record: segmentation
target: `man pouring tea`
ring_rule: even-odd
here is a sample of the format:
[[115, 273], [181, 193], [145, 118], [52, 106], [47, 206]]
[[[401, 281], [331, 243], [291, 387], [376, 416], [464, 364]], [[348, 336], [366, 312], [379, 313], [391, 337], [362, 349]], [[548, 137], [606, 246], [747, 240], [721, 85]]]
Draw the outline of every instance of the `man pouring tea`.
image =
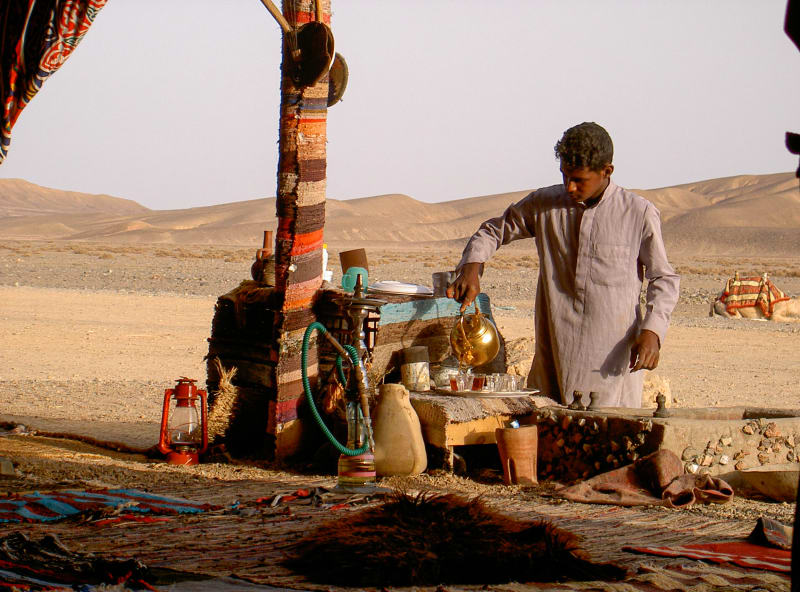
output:
[[[679, 277], [668, 262], [661, 231], [660, 214], [650, 201], [615, 184], [610, 178], [614, 170], [612, 141], [606, 130], [596, 123], [585, 122], [568, 129], [554, 147], [564, 183], [539, 189], [507, 208], [501, 216], [485, 221], [468, 241], [456, 270], [459, 276], [448, 288], [447, 295], [462, 303], [462, 312], [478, 296], [483, 265], [501, 246], [523, 238], [533, 238], [538, 252], [539, 268], [535, 305], [535, 354], [527, 385], [563, 403], [572, 404], [574, 391], [600, 393], [596, 404], [601, 407], [641, 407], [644, 371], [655, 369], [671, 315], [679, 297]], [[644, 312], [640, 306], [640, 294], [644, 277], [648, 280]]]

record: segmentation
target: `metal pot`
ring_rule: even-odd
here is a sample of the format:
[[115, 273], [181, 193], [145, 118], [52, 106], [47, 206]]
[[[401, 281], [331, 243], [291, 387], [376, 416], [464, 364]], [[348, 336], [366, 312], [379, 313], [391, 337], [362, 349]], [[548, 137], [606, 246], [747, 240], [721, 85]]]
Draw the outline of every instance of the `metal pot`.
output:
[[499, 334], [494, 323], [487, 317], [478, 311], [474, 314], [462, 315], [455, 324], [450, 335], [450, 343], [454, 354], [462, 366], [474, 367], [483, 365], [491, 361], [497, 356], [500, 346]]

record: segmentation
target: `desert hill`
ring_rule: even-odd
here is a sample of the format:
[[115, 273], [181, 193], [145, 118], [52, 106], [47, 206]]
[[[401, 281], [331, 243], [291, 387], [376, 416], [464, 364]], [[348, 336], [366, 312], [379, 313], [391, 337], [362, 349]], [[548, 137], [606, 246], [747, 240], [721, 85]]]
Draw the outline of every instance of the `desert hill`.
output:
[[[0, 180], [0, 239], [45, 240], [73, 240], [132, 243], [259, 245], [263, 230], [276, 228], [275, 198], [265, 198], [219, 205], [176, 210], [151, 210], [133, 201], [107, 196], [89, 195], [40, 187], [19, 179]], [[800, 251], [800, 193], [793, 172], [766, 175], [744, 175], [639, 191], [661, 210], [665, 238], [671, 250], [710, 254], [751, 253], [793, 255]], [[325, 238], [332, 245], [368, 244], [388, 246], [405, 244], [451, 246], [461, 245], [484, 219], [500, 214], [507, 205], [524, 197], [528, 191], [517, 191], [430, 204], [418, 201], [406, 195], [394, 194], [347, 200], [327, 199]]]
[[759, 253], [772, 253], [776, 255], [796, 255], [800, 250], [800, 192], [797, 179], [792, 172], [767, 175], [745, 175], [709, 180], [666, 188], [638, 191], [661, 210], [663, 234], [670, 248], [678, 252], [692, 251], [713, 254], [732, 252], [748, 254]]
[[147, 208], [131, 200], [105, 195], [94, 195], [48, 188], [37, 185], [21, 179], [0, 179], [0, 220], [10, 217], [36, 216], [58, 214], [95, 214], [129, 216], [135, 216], [151, 211]]

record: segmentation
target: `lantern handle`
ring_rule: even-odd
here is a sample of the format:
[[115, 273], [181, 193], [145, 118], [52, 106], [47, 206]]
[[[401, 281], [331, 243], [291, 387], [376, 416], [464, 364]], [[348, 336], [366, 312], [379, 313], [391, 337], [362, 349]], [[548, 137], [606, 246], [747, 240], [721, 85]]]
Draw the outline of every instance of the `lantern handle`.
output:
[[198, 389], [197, 392], [201, 400], [201, 418], [202, 440], [202, 445], [197, 454], [201, 455], [206, 452], [208, 445], [208, 413], [207, 394], [206, 390]]
[[162, 411], [162, 416], [158, 449], [163, 454], [168, 454], [172, 451], [168, 446], [167, 442], [168, 432], [168, 419], [170, 399], [174, 393], [174, 389], [166, 389]]

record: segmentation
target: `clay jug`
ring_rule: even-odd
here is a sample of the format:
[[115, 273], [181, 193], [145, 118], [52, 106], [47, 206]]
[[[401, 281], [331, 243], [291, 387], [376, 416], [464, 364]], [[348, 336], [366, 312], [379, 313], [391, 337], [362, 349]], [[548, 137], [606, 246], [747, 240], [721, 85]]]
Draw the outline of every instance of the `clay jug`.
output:
[[379, 398], [373, 416], [373, 432], [375, 444], [375, 463], [377, 474], [381, 476], [396, 475], [412, 475], [422, 473], [427, 468], [427, 458], [419, 419], [410, 402], [409, 393], [401, 384], [385, 384], [380, 387]]
[[536, 425], [528, 425], [517, 428], [497, 428], [495, 432], [498, 450], [504, 474], [504, 482], [508, 485], [515, 484], [532, 486], [537, 484], [537, 463], [538, 433]]

